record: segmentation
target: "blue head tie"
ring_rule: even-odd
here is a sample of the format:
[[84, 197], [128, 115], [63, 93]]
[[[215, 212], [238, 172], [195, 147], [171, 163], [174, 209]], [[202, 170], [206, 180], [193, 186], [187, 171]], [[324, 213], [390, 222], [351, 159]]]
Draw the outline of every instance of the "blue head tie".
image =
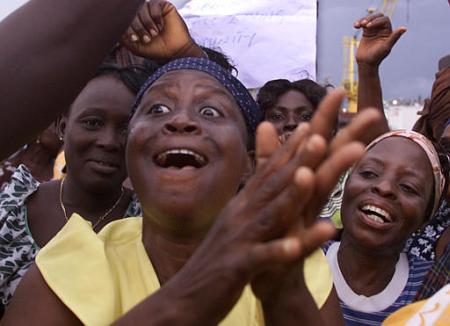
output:
[[213, 77], [224, 86], [236, 101], [244, 117], [248, 131], [253, 135], [260, 120], [260, 111], [258, 105], [244, 85], [234, 76], [216, 63], [206, 58], [189, 57], [187, 58], [183, 58], [172, 61], [158, 69], [145, 83], [140, 90], [136, 98], [133, 108], [133, 114], [141, 102], [143, 97], [153, 83], [165, 74], [172, 71], [181, 70], [191, 70], [200, 71], [208, 74]]

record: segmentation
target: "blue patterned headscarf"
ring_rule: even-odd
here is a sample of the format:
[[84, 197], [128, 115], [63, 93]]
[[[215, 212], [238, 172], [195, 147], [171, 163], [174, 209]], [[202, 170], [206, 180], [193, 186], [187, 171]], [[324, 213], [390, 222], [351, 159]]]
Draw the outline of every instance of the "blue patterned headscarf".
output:
[[144, 84], [138, 94], [133, 109], [133, 114], [141, 102], [143, 97], [153, 83], [165, 74], [172, 71], [179, 70], [194, 70], [203, 72], [209, 74], [222, 84], [229, 92], [237, 102], [244, 117], [248, 131], [253, 135], [256, 129], [260, 116], [260, 111], [257, 104], [243, 84], [230, 73], [214, 62], [206, 58], [189, 57], [187, 58], [183, 58], [172, 61], [158, 69]]

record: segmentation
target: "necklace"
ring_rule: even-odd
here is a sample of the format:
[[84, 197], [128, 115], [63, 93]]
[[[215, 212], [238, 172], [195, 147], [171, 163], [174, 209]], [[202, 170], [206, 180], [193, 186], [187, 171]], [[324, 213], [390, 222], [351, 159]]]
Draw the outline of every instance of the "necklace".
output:
[[[93, 226], [93, 230], [94, 229], [114, 210], [121, 200], [124, 194], [124, 189], [122, 185], [121, 189], [121, 193], [119, 197], [115, 203], [102, 215], [99, 217]], [[65, 179], [64, 177], [61, 181], [59, 194], [59, 198], [60, 206], [63, 212], [66, 221], [68, 221], [67, 212], [66, 214], [66, 209], [63, 202], [63, 188]]]

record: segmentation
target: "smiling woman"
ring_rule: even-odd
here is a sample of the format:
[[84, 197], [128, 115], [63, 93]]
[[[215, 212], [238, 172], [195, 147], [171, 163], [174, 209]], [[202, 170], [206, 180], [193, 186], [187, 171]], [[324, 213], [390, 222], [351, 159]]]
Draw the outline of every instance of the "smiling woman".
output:
[[93, 224], [95, 231], [99, 231], [103, 226], [113, 220], [128, 216], [135, 216], [140, 213], [139, 206], [131, 191], [121, 186], [126, 177], [125, 156], [126, 131], [129, 114], [136, 94], [148, 75], [145, 70], [138, 67], [119, 68], [105, 63], [99, 69], [96, 77], [88, 83], [58, 123], [59, 136], [64, 140], [67, 172], [66, 178], [61, 181], [52, 181], [40, 184], [29, 172], [25, 166], [20, 166], [12, 176], [12, 180], [0, 197], [0, 237], [2, 241], [2, 249], [0, 253], [0, 303], [5, 306], [9, 303], [16, 288], [25, 273], [32, 264], [38, 252], [66, 223], [69, 217], [75, 212], [81, 214]]
[[344, 229], [341, 242], [332, 243], [326, 247], [328, 259], [332, 268], [334, 281], [347, 324], [363, 325], [367, 324], [380, 323], [390, 314], [413, 301], [427, 271], [432, 263], [420, 260], [409, 253], [402, 253], [405, 244], [412, 233], [427, 223], [439, 207], [448, 177], [448, 171], [442, 171], [441, 158], [430, 141], [418, 133], [402, 131], [393, 131], [382, 136], [369, 145], [367, 153], [351, 172], [345, 185], [342, 209]]

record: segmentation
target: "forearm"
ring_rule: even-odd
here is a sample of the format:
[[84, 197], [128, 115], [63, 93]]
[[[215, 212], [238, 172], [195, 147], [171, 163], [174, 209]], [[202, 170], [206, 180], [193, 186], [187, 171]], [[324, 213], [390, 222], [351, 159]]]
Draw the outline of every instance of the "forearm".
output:
[[[287, 276], [279, 292], [271, 296], [264, 302], [262, 304], [264, 315], [265, 323], [267, 326], [276, 325], [324, 325], [321, 313], [317, 307], [312, 296], [308, 290], [302, 275]], [[298, 274], [299, 269], [295, 269], [294, 272]]]
[[0, 158], [4, 158], [53, 121], [59, 113], [66, 109], [95, 71], [98, 65], [123, 33], [143, 0], [32, 0], [0, 23], [0, 39], [3, 45], [0, 57], [0, 119], [1, 123], [0, 146]]
[[375, 108], [379, 110], [383, 117], [383, 119], [378, 126], [380, 134], [389, 131], [389, 126], [383, 110], [383, 103], [381, 83], [379, 75], [379, 70], [378, 66], [362, 65], [361, 63], [358, 67], [358, 112], [360, 112], [367, 108]]

